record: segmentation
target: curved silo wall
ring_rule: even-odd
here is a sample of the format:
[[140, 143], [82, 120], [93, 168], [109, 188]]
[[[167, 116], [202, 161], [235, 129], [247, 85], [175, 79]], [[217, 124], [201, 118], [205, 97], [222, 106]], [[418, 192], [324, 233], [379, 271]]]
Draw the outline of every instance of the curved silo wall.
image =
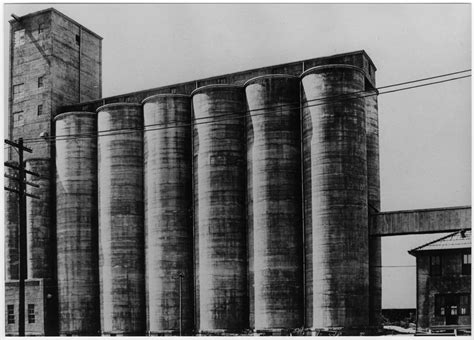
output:
[[202, 333], [220, 331], [235, 332], [248, 327], [247, 261], [246, 246], [245, 201], [245, 160], [244, 121], [243, 116], [245, 112], [244, 92], [242, 87], [229, 85], [210, 85], [195, 90], [192, 95], [194, 113], [193, 120], [193, 171], [194, 205], [196, 295], [196, 329]]
[[255, 321], [253, 328], [257, 330], [274, 329], [289, 329], [303, 326], [303, 281], [301, 195], [301, 173], [299, 87], [299, 78], [286, 75], [271, 75], [251, 79], [245, 85], [246, 98], [250, 113], [247, 122], [247, 209], [249, 236], [249, 266], [252, 267], [253, 299], [250, 303]]
[[27, 208], [27, 276], [29, 279], [36, 278], [52, 278], [54, 273], [54, 246], [53, 242], [54, 232], [51, 199], [51, 158], [32, 158], [25, 161], [25, 168], [40, 175], [41, 176], [34, 176], [26, 173], [26, 180], [40, 187], [26, 185], [26, 189], [28, 193], [38, 196], [39, 199], [27, 196], [26, 200]]
[[179, 334], [181, 317], [182, 334], [192, 334], [193, 324], [193, 235], [191, 215], [191, 135], [190, 121], [191, 115], [190, 97], [186, 95], [164, 94], [146, 98], [143, 102], [144, 132], [145, 228], [146, 271], [148, 330], [151, 334]]
[[58, 296], [59, 320], [59, 335], [100, 335], [98, 251], [97, 196], [97, 161], [96, 114], [89, 112], [69, 112], [55, 116], [56, 142], [56, 199], [57, 203], [56, 218]]
[[141, 105], [129, 103], [116, 103], [98, 107], [98, 161], [99, 213], [99, 261], [101, 300], [101, 325], [103, 334], [144, 335], [146, 325], [144, 254], [143, 162], [143, 121]]
[[[368, 187], [368, 198], [369, 224], [374, 220], [370, 218], [371, 214], [376, 213], [380, 211], [380, 190], [379, 145], [378, 108], [377, 90], [373, 89], [368, 89], [364, 95], [365, 99], [367, 142], [367, 165]], [[370, 324], [373, 326], [380, 326], [381, 320], [382, 271], [381, 254], [381, 237], [369, 237], [369, 277], [370, 309]]]
[[[348, 65], [327, 65], [310, 69], [302, 74], [303, 102], [303, 145], [304, 171], [306, 270], [307, 299], [306, 326], [312, 328], [343, 327], [347, 329], [367, 326], [369, 309], [368, 250], [367, 171], [365, 101], [360, 92], [364, 90], [364, 74], [362, 70]], [[346, 95], [355, 92], [359, 94], [351, 96]]]
[[[19, 280], [19, 198], [17, 193], [4, 190], [5, 204], [5, 221], [4, 225], [5, 231], [5, 275], [6, 280]], [[12, 189], [17, 190], [19, 189], [18, 181], [11, 179], [5, 177], [5, 186]], [[18, 177], [18, 170], [5, 166], [4, 169], [6, 174], [13, 177]], [[18, 162], [9, 161], [9, 163], [17, 167], [18, 167]]]

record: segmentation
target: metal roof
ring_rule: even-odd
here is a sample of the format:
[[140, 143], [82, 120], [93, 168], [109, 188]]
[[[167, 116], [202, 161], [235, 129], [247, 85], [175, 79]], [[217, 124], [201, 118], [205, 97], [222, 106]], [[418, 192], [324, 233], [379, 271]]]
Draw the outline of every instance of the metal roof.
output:
[[410, 254], [425, 251], [447, 250], [456, 249], [462, 249], [471, 248], [471, 229], [466, 229], [457, 231], [449, 235], [425, 244], [419, 247], [413, 249], [409, 251]]

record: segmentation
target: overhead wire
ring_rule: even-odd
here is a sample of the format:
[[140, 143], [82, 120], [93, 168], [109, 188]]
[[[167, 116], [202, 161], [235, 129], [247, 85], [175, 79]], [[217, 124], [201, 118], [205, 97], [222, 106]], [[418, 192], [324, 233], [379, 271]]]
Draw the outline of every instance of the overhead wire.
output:
[[[262, 113], [256, 113], [251, 116], [257, 116], [267, 114], [269, 110], [307, 108], [348, 100], [403, 91], [447, 82], [461, 79], [471, 77], [471, 75], [467, 75], [406, 87], [381, 92], [378, 90], [426, 81], [463, 73], [470, 72], [471, 69], [449, 73], [397, 83], [383, 86], [376, 88], [337, 95], [312, 99], [307, 101], [307, 103], [318, 101], [324, 101], [321, 103], [309, 105], [302, 105], [298, 102], [249, 110], [234, 112], [231, 113], [223, 111], [223, 114], [201, 117], [197, 117], [193, 120], [199, 122], [186, 123], [179, 125], [179, 121], [164, 123], [151, 124], [139, 129], [110, 129], [86, 134], [64, 135], [36, 138], [23, 139], [30, 144], [42, 143], [50, 141], [58, 141], [83, 138], [90, 138], [100, 136], [110, 136], [118, 134], [134, 133], [146, 131], [152, 131], [175, 128], [188, 127], [204, 124], [215, 123], [230, 119], [238, 119], [247, 117], [249, 113], [259, 111], [266, 111]], [[355, 96], [362, 93], [370, 93], [362, 96]], [[210, 120], [202, 122], [199, 120]]]

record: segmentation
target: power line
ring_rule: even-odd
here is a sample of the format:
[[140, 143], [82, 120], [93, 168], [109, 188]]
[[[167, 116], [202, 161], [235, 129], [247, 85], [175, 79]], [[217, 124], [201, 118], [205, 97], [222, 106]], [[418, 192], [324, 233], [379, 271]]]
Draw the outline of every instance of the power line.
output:
[[[96, 133], [69, 135], [52, 136], [45, 138], [36, 138], [24, 139], [31, 144], [45, 142], [52, 140], [60, 141], [70, 139], [89, 138], [99, 136], [111, 136], [117, 134], [136, 133], [146, 131], [152, 131], [175, 128], [188, 127], [204, 124], [214, 123], [230, 119], [234, 119], [245, 118], [251, 112], [283, 108], [288, 108], [292, 109], [312, 107], [324, 105], [333, 102], [338, 102], [346, 100], [351, 100], [375, 95], [374, 92], [378, 90], [403, 85], [444, 77], [448, 75], [453, 75], [471, 71], [466, 70], [435, 76], [389, 85], [383, 86], [376, 89], [372, 89], [334, 96], [324, 97], [309, 100], [306, 102], [321, 101], [325, 102], [309, 105], [301, 105], [298, 101], [298, 106], [291, 103], [282, 105], [230, 113], [226, 112], [225, 114], [194, 118], [197, 120], [213, 119], [209, 121], [169, 126], [180, 122], [175, 122], [151, 124], [143, 128], [135, 129], [113, 129], [100, 131]], [[472, 75], [466, 75], [458, 77], [406, 87], [377, 93], [379, 95], [398, 92], [412, 89], [434, 85], [470, 77]], [[267, 114], [267, 112], [252, 114], [252, 116], [257, 116]], [[354, 94], [370, 92], [362, 96], [354, 96]], [[328, 100], [326, 99], [340, 98], [337, 100]], [[214, 119], [217, 117], [224, 117], [224, 119]], [[158, 128], [149, 128], [154, 126]]]

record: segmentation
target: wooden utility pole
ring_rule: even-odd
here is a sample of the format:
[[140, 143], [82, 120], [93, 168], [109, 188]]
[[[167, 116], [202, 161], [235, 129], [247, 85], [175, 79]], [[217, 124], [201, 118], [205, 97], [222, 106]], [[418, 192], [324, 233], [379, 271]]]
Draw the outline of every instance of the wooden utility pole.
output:
[[31, 149], [24, 146], [22, 137], [20, 138], [17, 143], [9, 140], [5, 140], [5, 143], [15, 148], [19, 155], [19, 162], [18, 166], [12, 164], [8, 162], [3, 163], [6, 166], [18, 170], [18, 176], [16, 177], [5, 174], [5, 177], [13, 180], [18, 181], [18, 190], [8, 187], [4, 187], [5, 190], [16, 193], [18, 194], [19, 202], [19, 311], [18, 315], [19, 323], [19, 336], [25, 336], [25, 280], [27, 277], [27, 232], [26, 209], [26, 196], [37, 199], [41, 199], [38, 196], [26, 193], [26, 189], [27, 185], [39, 187], [37, 184], [31, 183], [26, 181], [26, 174], [28, 174], [39, 177], [40, 175], [34, 172], [25, 169], [24, 158], [24, 151], [32, 153]]

